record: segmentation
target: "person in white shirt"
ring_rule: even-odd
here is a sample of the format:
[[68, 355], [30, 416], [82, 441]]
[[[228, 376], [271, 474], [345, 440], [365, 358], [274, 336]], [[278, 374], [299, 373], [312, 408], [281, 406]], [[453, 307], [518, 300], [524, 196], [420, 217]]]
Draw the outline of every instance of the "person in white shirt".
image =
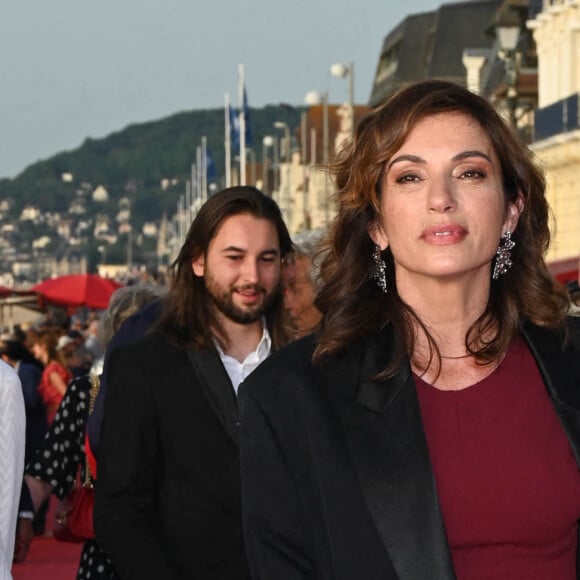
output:
[[0, 580], [8, 580], [12, 579], [11, 570], [14, 548], [18, 509], [24, 469], [25, 434], [26, 423], [24, 401], [20, 381], [16, 373], [8, 364], [0, 360]]

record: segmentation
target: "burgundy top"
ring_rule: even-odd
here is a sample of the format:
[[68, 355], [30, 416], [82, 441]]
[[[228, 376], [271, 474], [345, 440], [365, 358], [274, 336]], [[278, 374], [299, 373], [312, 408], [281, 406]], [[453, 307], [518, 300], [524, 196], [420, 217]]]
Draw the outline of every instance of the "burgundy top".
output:
[[441, 391], [414, 376], [451, 556], [458, 580], [524, 579], [531, 580], [576, 580], [577, 525], [580, 518], [580, 472], [534, 360], [523, 340], [517, 339], [500, 366], [482, 381], [460, 391]]

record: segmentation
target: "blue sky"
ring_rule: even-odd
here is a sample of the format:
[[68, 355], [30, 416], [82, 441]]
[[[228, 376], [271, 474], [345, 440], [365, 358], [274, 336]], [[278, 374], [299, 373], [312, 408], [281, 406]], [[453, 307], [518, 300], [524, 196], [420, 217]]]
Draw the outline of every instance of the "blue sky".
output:
[[408, 14], [435, 9], [444, 2], [432, 0], [360, 0], [247, 0], [241, 3], [230, 0], [101, 0], [92, 3], [85, 0], [5, 0], [0, 7], [0, 177], [14, 177], [33, 162], [79, 146], [86, 137], [101, 138], [130, 124], [159, 119], [180, 111], [222, 107], [225, 91], [237, 99], [237, 64], [244, 64], [249, 103], [252, 107], [283, 102], [301, 106], [306, 92], [328, 90], [331, 102], [346, 101], [348, 83], [329, 74], [331, 63], [354, 61], [355, 101], [367, 102], [383, 38], [387, 32]]

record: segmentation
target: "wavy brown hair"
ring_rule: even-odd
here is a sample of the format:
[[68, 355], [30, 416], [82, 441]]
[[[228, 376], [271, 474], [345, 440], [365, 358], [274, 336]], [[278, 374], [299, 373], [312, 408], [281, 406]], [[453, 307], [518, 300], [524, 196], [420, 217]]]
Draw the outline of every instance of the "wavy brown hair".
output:
[[[234, 215], [247, 214], [270, 221], [275, 227], [278, 235], [282, 260], [292, 249], [292, 242], [279, 208], [274, 200], [253, 187], [247, 186], [237, 186], [225, 189], [211, 196], [201, 208], [190, 227], [178, 256], [169, 269], [171, 287], [164, 299], [161, 314], [154, 328], [167, 336], [171, 341], [180, 346], [196, 349], [214, 349], [214, 337], [225, 349], [227, 337], [210, 305], [210, 299], [203, 278], [194, 275], [191, 262], [201, 255], [206, 256], [210, 243], [225, 220]], [[272, 302], [266, 311], [265, 316], [272, 341], [273, 350], [279, 348], [289, 341], [283, 305], [283, 295], [280, 283]]]
[[43, 328], [38, 331], [33, 343], [37, 343], [45, 347], [48, 359], [45, 367], [53, 360], [59, 363], [65, 370], [70, 371], [69, 365], [65, 357], [61, 351], [57, 349], [58, 341], [61, 335], [56, 329], [48, 328]]
[[393, 373], [403, 357], [413, 352], [417, 324], [426, 334], [430, 347], [430, 362], [435, 357], [441, 362], [437, 345], [419, 318], [397, 293], [393, 257], [389, 247], [381, 254], [387, 265], [388, 292], [384, 295], [371, 278], [374, 245], [368, 233], [370, 227], [380, 222], [381, 183], [385, 167], [418, 122], [426, 117], [443, 113], [463, 113], [475, 119], [486, 132], [501, 164], [506, 210], [521, 195], [525, 205], [512, 238], [516, 244], [512, 251], [513, 267], [507, 274], [493, 281], [486, 309], [470, 328], [465, 338], [466, 350], [484, 365], [504, 353], [525, 318], [545, 327], [561, 327], [568, 308], [568, 300], [565, 291], [548, 272], [544, 258], [550, 239], [548, 205], [545, 196], [545, 179], [526, 148], [487, 101], [456, 84], [434, 80], [415, 83], [403, 88], [371, 113], [360, 123], [352, 142], [340, 151], [329, 167], [337, 188], [338, 213], [329, 237], [329, 251], [322, 265], [322, 276], [325, 282], [315, 303], [325, 316], [313, 360], [319, 361], [346, 348], [349, 344], [391, 323], [400, 340], [402, 349], [385, 370], [385, 374]]

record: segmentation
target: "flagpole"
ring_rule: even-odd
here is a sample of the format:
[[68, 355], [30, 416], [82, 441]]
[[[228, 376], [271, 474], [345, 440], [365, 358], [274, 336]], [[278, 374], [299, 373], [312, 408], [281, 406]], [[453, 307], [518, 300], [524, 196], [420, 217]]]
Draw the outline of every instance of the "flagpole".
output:
[[200, 144], [196, 149], [196, 165], [197, 169], [196, 176], [196, 199], [200, 198], [204, 195], [201, 190], [201, 172], [203, 171], [202, 167], [203, 165], [202, 148]]
[[184, 226], [183, 219], [184, 221], [185, 206], [186, 204], [184, 195], [181, 195], [178, 201], [178, 228], [179, 248], [183, 245], [185, 238]]
[[245, 114], [244, 91], [245, 87], [244, 72], [244, 65], [240, 63], [239, 68], [239, 125], [240, 137], [240, 185], [247, 185], [246, 176], [246, 121]]
[[225, 175], [226, 187], [231, 187], [232, 183], [231, 176], [231, 135], [230, 112], [231, 105], [229, 93], [225, 93], [224, 102], [225, 100], [225, 138], [224, 142], [225, 150]]
[[192, 196], [191, 205], [188, 224], [189, 223], [190, 225], [193, 221], [197, 213], [198, 202], [197, 201], [199, 197], [199, 187], [198, 189], [199, 173], [200, 169], [197, 163], [192, 163], [192, 184], [195, 184], [195, 189], [192, 189]]
[[202, 135], [202, 158], [203, 162], [201, 168], [201, 203], [203, 204], [207, 199], [207, 166], [208, 162], [207, 151], [207, 137]]
[[[193, 172], [191, 181], [186, 181], [185, 198], [184, 205], [186, 218], [185, 219], [186, 223], [189, 223], [189, 219], [191, 214], [191, 209], [193, 194]], [[192, 167], [192, 173], [193, 171], [193, 165]]]

